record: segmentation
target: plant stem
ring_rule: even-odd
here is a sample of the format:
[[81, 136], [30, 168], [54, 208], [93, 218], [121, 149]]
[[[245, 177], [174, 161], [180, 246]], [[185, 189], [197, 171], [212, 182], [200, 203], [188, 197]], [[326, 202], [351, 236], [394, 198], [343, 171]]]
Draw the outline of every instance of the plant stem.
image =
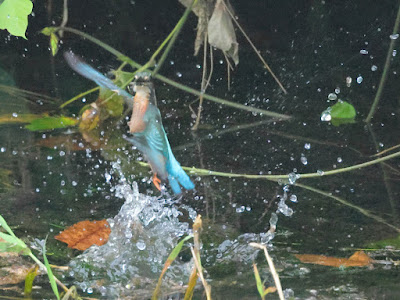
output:
[[[233, 178], [240, 178], [238, 177], [253, 179], [265, 179], [274, 181], [288, 179], [288, 175], [260, 175], [242, 174], [221, 172], [204, 169], [200, 169], [193, 167], [182, 167], [186, 170], [198, 175], [205, 176], [217, 176]], [[347, 167], [334, 170], [326, 171], [322, 173], [317, 172], [313, 173], [297, 174], [302, 178], [314, 178], [318, 177], [338, 174], [355, 170], [370, 166], [400, 156], [400, 152], [395, 152], [395, 153], [376, 159], [370, 161], [355, 165]]]
[[236, 18], [230, 10], [228, 6], [226, 5], [225, 1], [222, 1], [225, 7], [231, 18], [235, 23], [253, 49], [256, 54], [264, 65], [264, 66], [270, 73], [276, 82], [285, 94], [287, 94], [287, 92], [280, 81], [277, 77], [264, 59], [261, 55], [260, 52], [255, 46], [249, 37], [236, 19]]
[[[36, 257], [33, 253], [30, 253], [29, 255], [33, 261], [34, 260], [39, 266], [39, 267], [47, 273], [47, 270], [45, 265], [37, 258]], [[68, 288], [58, 279], [54, 276], [56, 282], [66, 293], [68, 290]]]
[[250, 243], [249, 245], [253, 247], [258, 248], [264, 250], [264, 253], [270, 269], [270, 271], [274, 280], [276, 289], [277, 289], [279, 297], [280, 300], [285, 300], [279, 276], [274, 265], [273, 261], [268, 252], [267, 249], [266, 245], [261, 244], [257, 243]]
[[[391, 40], [387, 54], [384, 69], [382, 75], [377, 92], [375, 98], [368, 115], [365, 121], [366, 123], [370, 123], [370, 122], [373, 117], [380, 100], [384, 86], [386, 82], [387, 77], [391, 62], [392, 55], [396, 39], [391, 39]], [[395, 24], [393, 30], [393, 35], [398, 33], [399, 26], [400, 20], [400, 0], [396, 19]]]
[[332, 193], [325, 192], [321, 190], [305, 185], [296, 183], [295, 185], [299, 187], [319, 194], [333, 199], [344, 205], [352, 208], [356, 210], [367, 217], [371, 218], [380, 223], [384, 224], [388, 226], [397, 232], [400, 233], [400, 228], [397, 227], [385, 221], [385, 220], [378, 216], [374, 215], [370, 212], [339, 197], [332, 195]]
[[[220, 98], [206, 94], [181, 84], [159, 74], [155, 74], [154, 77], [155, 78], [179, 89], [197, 96], [203, 96], [204, 98], [214, 102], [228, 106], [247, 111], [279, 119], [280, 120], [287, 120], [291, 119], [291, 116], [281, 114], [257, 108], [236, 103]], [[110, 46], [99, 40], [85, 33], [75, 29], [67, 27], [55, 27], [55, 31], [62, 30], [73, 33], [94, 43], [106, 50], [115, 56], [122, 61], [129, 63], [133, 68], [140, 69], [144, 67]], [[146, 70], [150, 73], [154, 72], [150, 70]]]
[[[176, 25], [171, 34], [167, 37], [171, 39], [170, 40], [157, 65], [153, 72], [153, 77], [156, 73], [157, 74], [164, 62], [176, 40], [182, 28], [186, 21], [188, 16], [191, 11], [193, 6], [197, 3], [197, 0], [192, 0], [191, 4], [187, 7], [183, 15]], [[172, 34], [172, 38], [170, 38], [170, 37]]]

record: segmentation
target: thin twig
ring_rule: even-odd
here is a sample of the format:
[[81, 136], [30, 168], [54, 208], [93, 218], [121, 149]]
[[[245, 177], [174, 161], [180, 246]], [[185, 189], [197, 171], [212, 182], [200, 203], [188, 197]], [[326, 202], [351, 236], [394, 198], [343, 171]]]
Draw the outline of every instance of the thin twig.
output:
[[[370, 123], [370, 122], [373, 117], [382, 95], [383, 89], [385, 85], [389, 70], [394, 47], [397, 39], [391, 39], [391, 40], [387, 54], [384, 69], [382, 75], [377, 92], [375, 98], [368, 115], [365, 121], [366, 123]], [[393, 30], [393, 35], [398, 34], [399, 25], [400, 21], [400, 0], [396, 18], [395, 23]]]
[[225, 6], [226, 9], [230, 15], [232, 20], [233, 20], [238, 27], [257, 55], [264, 65], [265, 67], [270, 73], [274, 79], [278, 84], [284, 93], [287, 94], [287, 92], [285, 88], [284, 88], [282, 84], [269, 66], [261, 55], [259, 50], [258, 50], [245, 32], [236, 19], [236, 18], [230, 10], [226, 4], [225, 1], [222, 1]]
[[[206, 31], [204, 35], [203, 48], [203, 70], [202, 74], [201, 91], [205, 93], [208, 83], [206, 85], [207, 65], [207, 33]], [[200, 123], [201, 114], [203, 107], [203, 98], [202, 94], [199, 98], [199, 102], [196, 120], [194, 125], [191, 130], [197, 130]]]
[[193, 6], [197, 3], [197, 0], [192, 0], [191, 4], [187, 7], [183, 15], [175, 27], [173, 31], [173, 35], [169, 42], [158, 63], [153, 72], [153, 75], [157, 74], [164, 62], [176, 40], [182, 28], [186, 21], [188, 16], [191, 11]]
[[[200, 169], [193, 167], [182, 167], [186, 170], [198, 175], [205, 176], [218, 176], [232, 178], [239, 178], [260, 179], [275, 180], [273, 181], [282, 180], [288, 180], [288, 175], [260, 175], [242, 174], [221, 172], [213, 171], [205, 169]], [[366, 167], [374, 165], [393, 158], [400, 156], [400, 152], [397, 152], [374, 160], [351, 166], [338, 169], [320, 172], [310, 173], [298, 174], [302, 179], [307, 178], [315, 178], [325, 176], [333, 175], [356, 170]]]
[[[63, 5], [63, 17], [62, 21], [60, 25], [60, 27], [65, 27], [68, 21], [68, 0], [64, 0]], [[63, 30], [60, 30], [59, 33], [60, 38], [63, 38], [64, 33]]]
[[[228, 101], [224, 99], [203, 93], [179, 83], [159, 74], [155, 74], [154, 78], [158, 79], [174, 87], [197, 96], [203, 95], [204, 98], [217, 103], [228, 106], [266, 116], [272, 117], [281, 120], [287, 120], [291, 119], [291, 116], [281, 114], [249, 106], [244, 105], [237, 103]], [[75, 29], [67, 27], [62, 28], [58, 27], [55, 27], [55, 30], [62, 30], [66, 31], [71, 32], [96, 44], [109, 52], [114, 55], [119, 59], [124, 62], [129, 63], [133, 68], [140, 69], [144, 67], [133, 60], [112, 47], [101, 41], [85, 33]], [[152, 73], [152, 70], [145, 69], [149, 72]]]
[[319, 194], [333, 199], [344, 205], [352, 208], [356, 210], [365, 216], [370, 218], [373, 219], [379, 223], [381, 223], [386, 225], [394, 230], [399, 233], [400, 233], [400, 228], [397, 227], [389, 223], [382, 218], [378, 216], [374, 215], [370, 212], [339, 197], [332, 195], [332, 193], [325, 192], [323, 191], [306, 185], [295, 183], [295, 185], [299, 187]]

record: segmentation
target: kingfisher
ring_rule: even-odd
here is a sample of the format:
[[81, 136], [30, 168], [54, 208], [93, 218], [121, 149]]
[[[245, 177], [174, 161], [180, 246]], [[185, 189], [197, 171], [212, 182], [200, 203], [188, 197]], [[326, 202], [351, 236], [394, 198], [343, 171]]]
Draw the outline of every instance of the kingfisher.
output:
[[130, 136], [124, 138], [131, 143], [142, 153], [149, 163], [153, 172], [153, 182], [157, 189], [161, 191], [161, 183], [168, 180], [174, 194], [178, 194], [182, 193], [181, 186], [188, 190], [194, 189], [194, 184], [176, 159], [173, 154], [166, 134], [162, 122], [161, 114], [157, 106], [156, 101], [155, 89], [148, 73], [141, 73], [136, 76], [134, 81], [131, 85], [132, 89], [135, 93], [135, 97], [117, 86], [108, 78], [87, 64], [72, 52], [64, 52], [65, 59], [73, 70], [90, 80], [94, 81], [97, 85], [115, 92], [123, 97], [128, 106], [132, 109], [132, 115], [129, 123], [128, 121]]

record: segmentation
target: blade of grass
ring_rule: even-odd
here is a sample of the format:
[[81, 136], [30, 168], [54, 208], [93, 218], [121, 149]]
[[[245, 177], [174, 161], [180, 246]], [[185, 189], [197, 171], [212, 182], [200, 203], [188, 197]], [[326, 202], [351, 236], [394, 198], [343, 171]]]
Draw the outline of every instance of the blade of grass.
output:
[[187, 289], [186, 289], [184, 297], [184, 300], [191, 300], [193, 296], [195, 287], [197, 282], [198, 276], [196, 267], [194, 265], [194, 267], [190, 276]]
[[249, 245], [256, 248], [263, 249], [269, 268], [274, 280], [276, 288], [277, 288], [280, 300], [285, 300], [283, 293], [282, 288], [280, 281], [279, 276], [276, 270], [273, 262], [271, 257], [269, 255], [267, 249], [268, 248], [264, 245], [256, 243], [250, 243]]
[[192, 235], [188, 235], [179, 242], [172, 251], [165, 263], [164, 266], [163, 270], [162, 270], [156, 287], [153, 293], [152, 300], [157, 300], [160, 292], [163, 277], [169, 267], [176, 258], [181, 250], [185, 242], [193, 237]]
[[46, 247], [45, 245], [47, 240], [47, 236], [43, 245], [43, 258], [47, 273], [53, 292], [57, 298], [59, 300], [60, 300], [60, 298], [56, 281], [47, 258], [46, 253]]
[[195, 265], [197, 270], [198, 275], [200, 278], [202, 283], [205, 290], [207, 300], [211, 300], [211, 288], [206, 281], [203, 274], [202, 269], [200, 257], [197, 257], [197, 255], [193, 247], [191, 247], [192, 257], [193, 255]]
[[258, 271], [257, 266], [254, 262], [253, 265], [253, 269], [255, 277], [257, 289], [259, 293], [262, 300], [266, 299], [265, 298], [264, 293], [264, 286], [263, 282], [262, 282]]
[[34, 265], [36, 266], [30, 270], [27, 275], [25, 279], [24, 293], [24, 297], [29, 299], [32, 292], [33, 282], [38, 272], [38, 265]]

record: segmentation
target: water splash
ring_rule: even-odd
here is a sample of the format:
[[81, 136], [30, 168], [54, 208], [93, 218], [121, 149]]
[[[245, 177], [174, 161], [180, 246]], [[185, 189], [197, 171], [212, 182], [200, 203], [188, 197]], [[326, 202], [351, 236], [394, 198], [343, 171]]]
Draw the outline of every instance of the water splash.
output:
[[[182, 217], [183, 213], [191, 218], [196, 216], [195, 211], [187, 206], [180, 206], [179, 210], [175, 205], [171, 205], [171, 200], [147, 196], [139, 193], [135, 182], [130, 186], [123, 177], [121, 182], [115, 186], [115, 193], [117, 197], [126, 199], [118, 215], [108, 221], [112, 230], [108, 243], [100, 247], [93, 246], [71, 261], [70, 265], [71, 269], [70, 275], [78, 281], [77, 285], [85, 291], [91, 289], [99, 291], [103, 296], [112, 299], [131, 294], [134, 289], [136, 294], [141, 291], [150, 294], [160, 274], [166, 259], [173, 248], [183, 236], [191, 233], [188, 223], [179, 221], [178, 217]], [[175, 261], [166, 274], [166, 281], [170, 287], [178, 287], [181, 280], [186, 281], [190, 273], [190, 269], [187, 263]]]

